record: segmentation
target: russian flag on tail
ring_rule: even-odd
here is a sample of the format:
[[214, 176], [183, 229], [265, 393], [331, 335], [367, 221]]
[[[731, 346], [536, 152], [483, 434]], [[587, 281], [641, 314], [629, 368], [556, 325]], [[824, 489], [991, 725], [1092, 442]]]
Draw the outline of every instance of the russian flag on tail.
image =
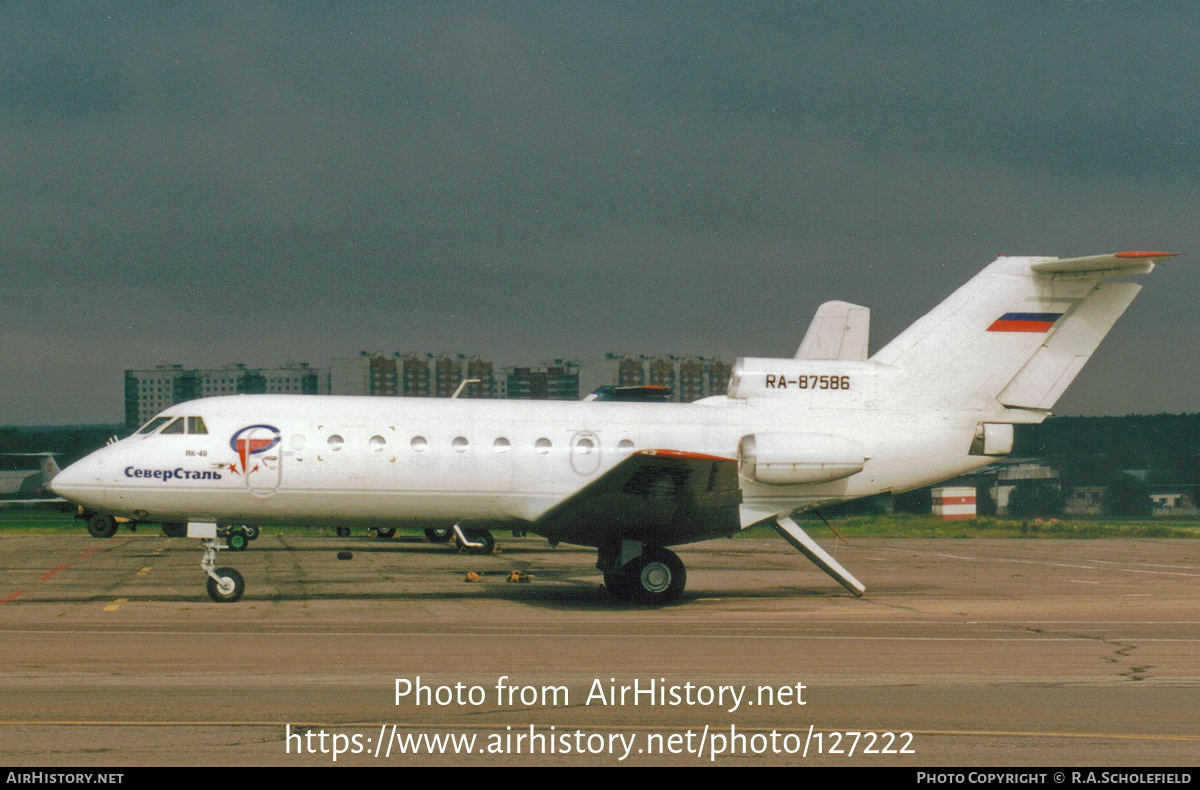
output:
[[994, 332], [1014, 332], [1043, 333], [1049, 331], [1055, 323], [1063, 314], [1059, 313], [1021, 313], [1011, 312], [1003, 315], [990, 326], [987, 331]]

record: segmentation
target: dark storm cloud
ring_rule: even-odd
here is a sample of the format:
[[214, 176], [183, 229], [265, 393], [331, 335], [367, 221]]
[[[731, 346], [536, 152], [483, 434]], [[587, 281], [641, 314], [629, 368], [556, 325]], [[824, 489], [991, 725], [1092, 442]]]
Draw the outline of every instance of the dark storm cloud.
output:
[[[999, 253], [1073, 255], [1147, 246], [1196, 250], [1197, 13], [1189, 6], [1112, 1], [1018, 4], [736, 4], [714, 8], [689, 4], [281, 4], [25, 5], [0, 9], [0, 243], [8, 300], [0, 323], [6, 406], [0, 423], [121, 418], [121, 370], [163, 362], [275, 364], [289, 358], [319, 363], [361, 349], [478, 351], [505, 363], [564, 355], [596, 358], [606, 350], [790, 356], [819, 302], [838, 297], [872, 306], [876, 347]], [[1191, 298], [1198, 278], [1185, 261], [1159, 272], [1062, 405], [1081, 411], [1194, 410], [1195, 378], [1163, 371], [1196, 368]], [[1149, 394], [1128, 382], [1131, 369], [1143, 380], [1173, 379]]]

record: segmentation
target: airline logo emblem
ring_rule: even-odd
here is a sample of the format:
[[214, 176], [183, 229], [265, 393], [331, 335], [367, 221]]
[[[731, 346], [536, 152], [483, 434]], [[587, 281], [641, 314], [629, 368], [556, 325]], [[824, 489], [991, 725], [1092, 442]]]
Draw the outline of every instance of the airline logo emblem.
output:
[[996, 332], [1044, 333], [1049, 331], [1063, 314], [1059, 313], [1019, 313], [1013, 312], [1004, 314], [991, 325], [987, 331]]
[[[245, 427], [237, 431], [231, 438], [230, 446], [238, 455], [242, 472], [246, 471], [253, 456], [262, 454], [279, 444], [281, 440], [281, 434], [278, 428], [264, 424], [258, 424]], [[239, 471], [234, 465], [230, 465], [233, 472]]]

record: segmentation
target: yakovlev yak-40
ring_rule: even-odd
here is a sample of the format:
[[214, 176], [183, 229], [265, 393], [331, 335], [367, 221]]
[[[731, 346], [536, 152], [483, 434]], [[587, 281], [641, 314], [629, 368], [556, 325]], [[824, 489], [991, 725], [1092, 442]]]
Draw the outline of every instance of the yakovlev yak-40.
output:
[[292, 524], [452, 530], [462, 545], [490, 547], [492, 529], [513, 529], [598, 549], [598, 567], [614, 597], [654, 604], [678, 599], [685, 586], [685, 567], [668, 547], [726, 536], [756, 524], [771, 524], [795, 547], [858, 596], [865, 587], [806, 534], [792, 518], [798, 511], [887, 492], [903, 492], [963, 474], [1010, 452], [1015, 424], [1040, 423], [1141, 288], [1106, 278], [1148, 273], [1170, 252], [1126, 252], [1081, 258], [1005, 257], [998, 259], [868, 359], [869, 310], [845, 302], [821, 305], [794, 359], [742, 358], [735, 363], [727, 394], [680, 405], [598, 399], [580, 402], [263, 395], [216, 397], [173, 405], [127, 439], [116, 441], [57, 474], [52, 490], [81, 505], [101, 532], [114, 516], [166, 524], [203, 542], [209, 593], [217, 601], [239, 600], [245, 584], [236, 569], [215, 567], [216, 550], [225, 547], [216, 525]]

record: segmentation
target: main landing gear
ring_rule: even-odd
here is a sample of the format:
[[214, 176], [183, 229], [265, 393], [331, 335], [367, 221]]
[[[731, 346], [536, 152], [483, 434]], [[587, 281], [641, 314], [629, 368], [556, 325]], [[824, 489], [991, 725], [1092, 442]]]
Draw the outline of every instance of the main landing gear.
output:
[[86, 524], [87, 530], [90, 535], [95, 538], [108, 538], [114, 536], [118, 529], [116, 521], [112, 516], [104, 514], [94, 514], [87, 519]]
[[618, 600], [649, 605], [665, 605], [678, 600], [684, 590], [686, 582], [686, 569], [679, 557], [673, 552], [665, 548], [643, 544], [637, 541], [623, 540], [616, 551], [601, 551], [596, 567], [603, 572], [605, 585], [611, 595]]
[[496, 544], [494, 537], [487, 529], [467, 529], [456, 523], [452, 528], [457, 547], [461, 550], [465, 549], [468, 554], [481, 555], [494, 553]]

